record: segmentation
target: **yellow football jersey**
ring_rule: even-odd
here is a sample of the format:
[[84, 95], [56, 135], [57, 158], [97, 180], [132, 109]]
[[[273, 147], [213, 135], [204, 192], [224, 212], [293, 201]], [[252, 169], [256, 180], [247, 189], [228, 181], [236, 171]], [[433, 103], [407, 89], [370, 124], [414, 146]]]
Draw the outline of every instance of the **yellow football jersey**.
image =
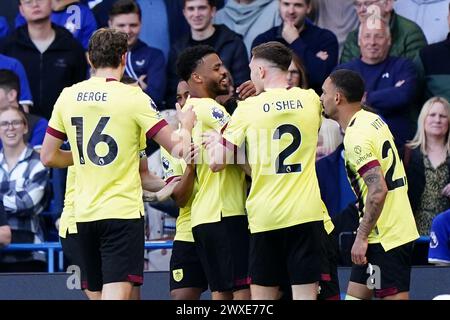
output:
[[[194, 242], [192, 231], [191, 222], [191, 206], [196, 193], [198, 188], [196, 181], [195, 180], [193, 191], [191, 196], [185, 206], [179, 210], [179, 215], [176, 221], [176, 232], [174, 240], [190, 242]], [[166, 182], [169, 182], [172, 178], [183, 175], [186, 168], [186, 162], [182, 159], [178, 159], [173, 157], [163, 148], [161, 148], [161, 158], [163, 169], [164, 177], [163, 177]]]
[[307, 222], [324, 220], [324, 215], [321, 203], [320, 192], [315, 170], [316, 149], [321, 118], [322, 107], [318, 95], [312, 90], [305, 90], [298, 88], [290, 89], [270, 89], [255, 97], [251, 97], [239, 103], [223, 135], [226, 140], [238, 146], [245, 144], [247, 157], [252, 170], [252, 186], [246, 205], [251, 233], [280, 229]]
[[[239, 166], [235, 165], [228, 165], [225, 169], [220, 172], [215, 173], [210, 170], [208, 156], [206, 150], [202, 147], [199, 154], [200, 163], [196, 164], [196, 175], [198, 183], [198, 191], [192, 203], [191, 214], [192, 227], [202, 224], [221, 221], [221, 217], [227, 217], [241, 215], [245, 215], [245, 207], [244, 209], [246, 191], [245, 174]], [[212, 99], [208, 98], [191, 98], [186, 101], [186, 106], [192, 105], [197, 117], [197, 122], [192, 132], [193, 141], [197, 145], [201, 145], [202, 139], [201, 134], [206, 131], [213, 130], [220, 132], [228, 121], [230, 117], [225, 108]]]
[[85, 222], [106, 219], [132, 219], [139, 218], [143, 213], [142, 191], [139, 173], [139, 148], [141, 131], [146, 132], [148, 138], [152, 137], [167, 123], [158, 113], [152, 100], [139, 88], [103, 78], [94, 77], [63, 90], [55, 105], [49, 124], [48, 133], [60, 139], [67, 137], [71, 145], [76, 173], [74, 208], [77, 222]]
[[359, 207], [360, 215], [363, 215], [368, 191], [367, 187], [362, 177], [366, 171], [376, 166], [380, 166], [384, 175], [388, 191], [381, 214], [376, 225], [369, 236], [369, 243], [380, 243], [386, 251], [419, 238], [407, 193], [408, 189], [406, 176], [403, 164], [398, 154], [393, 137], [386, 123], [376, 114], [362, 110], [352, 117], [346, 130], [344, 138], [344, 146], [345, 164], [348, 176], [353, 189], [359, 200]]

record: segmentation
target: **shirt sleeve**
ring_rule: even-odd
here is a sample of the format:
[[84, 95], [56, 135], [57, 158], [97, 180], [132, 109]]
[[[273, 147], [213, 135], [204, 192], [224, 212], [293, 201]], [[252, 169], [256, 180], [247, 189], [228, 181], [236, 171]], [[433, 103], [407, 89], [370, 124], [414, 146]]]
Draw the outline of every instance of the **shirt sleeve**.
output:
[[17, 64], [15, 66], [14, 70], [18, 76], [20, 81], [20, 92], [19, 103], [22, 104], [28, 104], [32, 105], [33, 101], [30, 88], [29, 85], [28, 79], [24, 68], [21, 62], [17, 60]]
[[177, 159], [171, 156], [168, 151], [161, 147], [161, 160], [163, 171], [163, 179], [167, 182], [169, 182], [174, 178], [178, 176], [182, 176], [183, 175], [183, 171], [182, 166], [180, 160]]
[[238, 106], [223, 133], [223, 138], [229, 142], [239, 147], [243, 144], [247, 133], [248, 122], [245, 115], [249, 113], [244, 109], [248, 107], [246, 107], [244, 102], [238, 102]]
[[[133, 114], [136, 121], [141, 128], [146, 134], [147, 138], [152, 139], [165, 125], [166, 127], [167, 123], [157, 110], [156, 106], [152, 99], [145, 94], [141, 90], [139, 93], [139, 97], [137, 97], [135, 106]], [[136, 90], [140, 90], [138, 87]]]
[[432, 223], [430, 235], [430, 240], [428, 256], [428, 261], [431, 263], [450, 263], [450, 245], [449, 241], [450, 237], [450, 211], [445, 211], [447, 212], [442, 213], [435, 217]]
[[370, 169], [380, 165], [375, 153], [373, 145], [370, 140], [365, 136], [363, 132], [358, 131], [354, 131], [346, 137], [344, 144], [347, 162], [358, 172], [361, 177]]
[[200, 121], [203, 125], [203, 127], [216, 130], [216, 131], [221, 132], [224, 127], [228, 122], [230, 120], [230, 116], [223, 106], [213, 104], [209, 106], [205, 106], [198, 108], [196, 108], [195, 111], [197, 117], [197, 121]]

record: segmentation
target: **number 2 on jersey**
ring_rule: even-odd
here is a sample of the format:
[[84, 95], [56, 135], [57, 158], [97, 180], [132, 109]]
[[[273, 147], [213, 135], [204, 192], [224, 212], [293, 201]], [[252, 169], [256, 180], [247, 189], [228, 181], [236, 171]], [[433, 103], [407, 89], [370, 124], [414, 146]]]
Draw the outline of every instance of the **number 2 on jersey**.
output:
[[[107, 124], [111, 117], [101, 117], [96, 127], [93, 132], [88, 141], [87, 148], [87, 154], [90, 161], [95, 164], [100, 166], [104, 166], [110, 164], [117, 157], [118, 151], [118, 147], [117, 143], [114, 138], [109, 135], [102, 133]], [[80, 164], [84, 165], [86, 163], [84, 154], [83, 150], [84, 136], [84, 124], [83, 117], [71, 117], [71, 124], [76, 127], [76, 138], [77, 146], [79, 157]], [[96, 152], [96, 146], [102, 142], [106, 143], [108, 147], [108, 153], [104, 156], [99, 156]]]
[[396, 164], [396, 156], [392, 147], [391, 143], [387, 140], [386, 140], [383, 145], [382, 150], [382, 155], [383, 159], [387, 158], [388, 156], [389, 150], [391, 150], [393, 156], [393, 160], [391, 165], [389, 168], [386, 172], [385, 177], [386, 183], [388, 190], [393, 190], [400, 187], [404, 186], [405, 184], [406, 177], [402, 177], [395, 180], [393, 180], [393, 175], [395, 170]]
[[293, 138], [292, 143], [281, 152], [278, 156], [275, 163], [276, 169], [276, 174], [284, 174], [288, 173], [301, 172], [302, 168], [301, 163], [287, 165], [284, 163], [285, 159], [295, 152], [299, 147], [301, 143], [301, 133], [299, 129], [293, 125], [289, 124], [283, 124], [277, 128], [273, 136], [273, 139], [280, 139], [285, 134], [290, 134]]

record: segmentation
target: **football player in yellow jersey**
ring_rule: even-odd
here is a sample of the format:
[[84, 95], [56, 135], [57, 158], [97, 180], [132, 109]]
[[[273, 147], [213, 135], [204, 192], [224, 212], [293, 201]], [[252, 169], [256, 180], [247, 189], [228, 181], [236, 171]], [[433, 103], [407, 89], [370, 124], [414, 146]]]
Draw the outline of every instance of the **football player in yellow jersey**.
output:
[[318, 96], [314, 91], [297, 88], [288, 89], [287, 74], [292, 57], [291, 52], [287, 47], [277, 42], [268, 42], [256, 47], [252, 50], [252, 59], [250, 63], [251, 77], [259, 95], [240, 102], [223, 134], [223, 139], [215, 133], [204, 134], [205, 144], [212, 155], [211, 168], [218, 171], [228, 166], [223, 144], [233, 151], [236, 147], [245, 146], [249, 164], [251, 168], [252, 186], [246, 204], [251, 234], [250, 241], [250, 270], [252, 299], [278, 299], [280, 285], [288, 273], [293, 299], [316, 299], [321, 260], [320, 237], [324, 217], [315, 169], [316, 150], [322, 110]]
[[[127, 35], [119, 31], [107, 29], [98, 29], [90, 39], [88, 54], [90, 63], [95, 72], [95, 77], [64, 89], [55, 105], [41, 152], [41, 160], [46, 166], [65, 167], [75, 164], [76, 182], [74, 207], [82, 256], [86, 264], [87, 286], [90, 291], [102, 291], [102, 299], [130, 299], [133, 283], [142, 283], [143, 277], [144, 234], [142, 193], [141, 180], [139, 174], [139, 139], [142, 131], [177, 156], [190, 149], [190, 135], [195, 119], [195, 114], [189, 109], [183, 113], [179, 113], [180, 122], [184, 131], [182, 136], [173, 132], [155, 110], [153, 101], [138, 88], [133, 88], [115, 80], [122, 77], [125, 67], [127, 47]], [[71, 151], [64, 151], [59, 149], [66, 136], [73, 147]], [[152, 189], [149, 179], [143, 179], [142, 183], [146, 189]], [[103, 283], [102, 288], [97, 287], [97, 283]]]
[[[173, 157], [163, 148], [161, 148], [161, 160], [164, 174], [163, 178], [168, 183], [177, 177], [181, 177], [181, 179], [173, 191], [172, 196], [180, 210], [176, 222], [176, 230], [170, 262], [170, 279], [169, 283], [170, 287], [170, 293], [173, 300], [198, 300], [203, 292], [208, 288], [208, 283], [199, 258], [192, 233], [191, 226], [191, 207], [194, 196], [198, 189], [195, 180], [195, 166], [193, 162], [188, 159], [177, 159]], [[189, 96], [189, 87], [186, 81], [179, 81], [177, 88], [176, 102], [183, 108]], [[192, 156], [196, 152], [193, 147]]]
[[[191, 219], [192, 231], [199, 256], [211, 290], [213, 299], [249, 299], [248, 256], [248, 223], [244, 208], [245, 194], [244, 172], [237, 166], [231, 166], [219, 174], [211, 172], [207, 162], [208, 155], [200, 148], [199, 156], [200, 162], [196, 162], [196, 176], [198, 183], [198, 191], [192, 202], [191, 211]], [[207, 130], [214, 130], [218, 132], [223, 129], [229, 119], [229, 115], [223, 106], [216, 102], [215, 98], [219, 95], [228, 93], [226, 70], [213, 47], [201, 45], [188, 48], [181, 53], [177, 62], [177, 70], [180, 78], [188, 82], [191, 97], [186, 101], [186, 105], [192, 105], [197, 117], [197, 123], [194, 128], [192, 136], [196, 145], [201, 145], [201, 134]]]
[[344, 132], [344, 155], [347, 174], [353, 189], [359, 200], [360, 222], [351, 252], [353, 266], [347, 293], [347, 299], [369, 299], [373, 296], [384, 299], [409, 299], [409, 293], [412, 248], [414, 240], [419, 237], [407, 193], [407, 182], [403, 165], [398, 155], [393, 136], [385, 122], [376, 114], [361, 109], [361, 103], [364, 93], [364, 83], [358, 73], [344, 69], [333, 72], [325, 81], [321, 98], [326, 116], [337, 121]]

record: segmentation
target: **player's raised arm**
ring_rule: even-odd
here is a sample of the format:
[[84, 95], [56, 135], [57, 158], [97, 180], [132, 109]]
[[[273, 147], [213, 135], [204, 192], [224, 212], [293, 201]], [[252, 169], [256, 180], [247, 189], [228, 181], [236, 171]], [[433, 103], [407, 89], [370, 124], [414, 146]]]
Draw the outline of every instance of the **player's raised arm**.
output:
[[170, 152], [170, 154], [178, 158], [182, 158], [185, 155], [189, 153], [190, 149], [192, 128], [193, 128], [196, 120], [196, 116], [191, 106], [186, 106], [182, 112], [180, 107], [177, 103], [177, 116], [180, 122], [181, 126], [179, 133], [174, 130], [169, 126], [163, 127], [153, 138], [158, 144]]
[[375, 225], [383, 209], [384, 203], [387, 195], [388, 189], [380, 166], [375, 166], [363, 174], [362, 177], [368, 189], [363, 218], [360, 223], [355, 241], [351, 251], [352, 261], [356, 264], [367, 264], [366, 253], [368, 242], [368, 237]]

